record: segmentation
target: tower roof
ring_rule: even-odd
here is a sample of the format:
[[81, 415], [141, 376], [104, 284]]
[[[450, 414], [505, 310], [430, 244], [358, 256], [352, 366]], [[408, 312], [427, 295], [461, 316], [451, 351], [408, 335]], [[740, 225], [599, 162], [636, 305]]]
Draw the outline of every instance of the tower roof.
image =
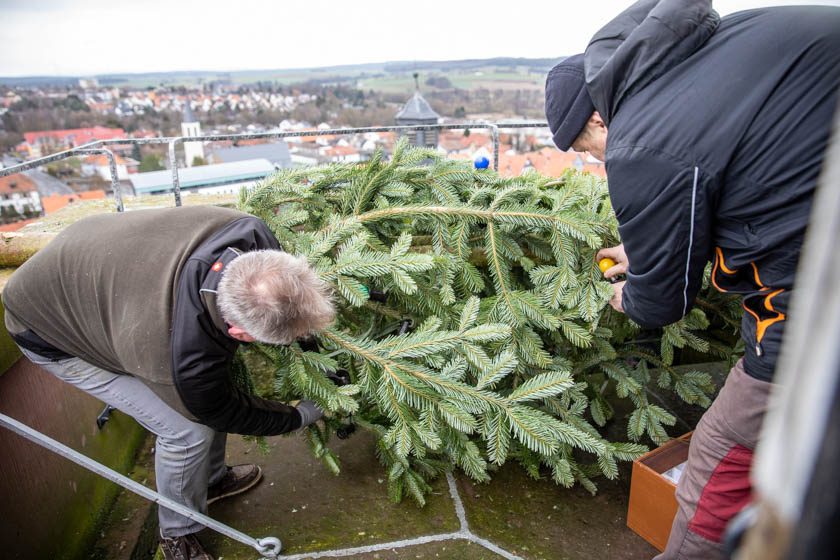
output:
[[398, 120], [433, 119], [437, 119], [441, 116], [435, 112], [428, 103], [417, 90], [412, 97], [397, 114], [395, 118]]
[[189, 100], [187, 100], [184, 107], [182, 123], [191, 123], [198, 122], [198, 120], [195, 116], [191, 108], [191, 104]]

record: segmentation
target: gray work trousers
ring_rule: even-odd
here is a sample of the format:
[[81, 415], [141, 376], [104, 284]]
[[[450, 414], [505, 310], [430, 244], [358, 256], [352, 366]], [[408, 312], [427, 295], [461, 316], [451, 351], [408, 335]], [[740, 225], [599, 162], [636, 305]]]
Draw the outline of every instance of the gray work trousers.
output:
[[[217, 482], [227, 473], [224, 459], [227, 434], [187, 419], [169, 406], [136, 377], [109, 372], [77, 358], [53, 360], [22, 349], [25, 356], [32, 362], [51, 374], [130, 416], [156, 436], [155, 459], [156, 485], [159, 493], [196, 511], [207, 514], [207, 487]], [[204, 526], [159, 506], [159, 525], [163, 536], [171, 538], [197, 532]]]

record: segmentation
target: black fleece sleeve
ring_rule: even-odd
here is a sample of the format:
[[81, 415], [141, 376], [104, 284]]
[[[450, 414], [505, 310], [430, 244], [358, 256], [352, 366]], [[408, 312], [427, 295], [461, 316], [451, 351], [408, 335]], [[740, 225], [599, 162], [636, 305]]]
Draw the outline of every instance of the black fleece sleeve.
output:
[[229, 246], [244, 251], [280, 248], [276, 240], [263, 222], [254, 218], [244, 218], [228, 225], [199, 247], [184, 266], [178, 279], [172, 325], [172, 355], [173, 379], [184, 406], [201, 422], [219, 431], [249, 435], [277, 435], [298, 429], [301, 425], [301, 416], [294, 407], [246, 394], [238, 390], [231, 381], [230, 364], [239, 343], [230, 338], [216, 328], [202, 303], [199, 291], [205, 277], [216, 258]]
[[710, 256], [713, 214], [710, 182], [698, 165], [683, 162], [660, 152], [640, 147], [628, 147], [609, 151], [607, 169], [611, 201], [619, 223], [619, 231], [630, 265], [622, 298], [625, 314], [645, 328], [660, 327], [677, 321], [688, 312], [701, 286], [704, 267]]

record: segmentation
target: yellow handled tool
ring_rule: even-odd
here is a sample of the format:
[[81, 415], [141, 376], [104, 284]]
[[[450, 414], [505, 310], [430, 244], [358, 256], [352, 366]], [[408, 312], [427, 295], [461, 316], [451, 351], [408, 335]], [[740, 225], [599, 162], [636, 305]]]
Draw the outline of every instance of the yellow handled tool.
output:
[[601, 272], [604, 273], [610, 268], [618, 264], [612, 259], [607, 257], [599, 260], [598, 265]]
[[[613, 259], [606, 257], [598, 260], [598, 267], [602, 274], [617, 264]], [[611, 283], [615, 283], [621, 280], [620, 275], [608, 279]]]

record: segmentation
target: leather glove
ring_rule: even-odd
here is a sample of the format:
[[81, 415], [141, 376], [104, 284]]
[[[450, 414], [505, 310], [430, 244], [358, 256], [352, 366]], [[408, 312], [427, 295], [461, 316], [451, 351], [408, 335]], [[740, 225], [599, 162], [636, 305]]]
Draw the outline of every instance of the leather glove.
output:
[[350, 384], [351, 381], [349, 372], [344, 369], [339, 369], [336, 371], [330, 372], [325, 375], [331, 381], [337, 386], [344, 386]]

